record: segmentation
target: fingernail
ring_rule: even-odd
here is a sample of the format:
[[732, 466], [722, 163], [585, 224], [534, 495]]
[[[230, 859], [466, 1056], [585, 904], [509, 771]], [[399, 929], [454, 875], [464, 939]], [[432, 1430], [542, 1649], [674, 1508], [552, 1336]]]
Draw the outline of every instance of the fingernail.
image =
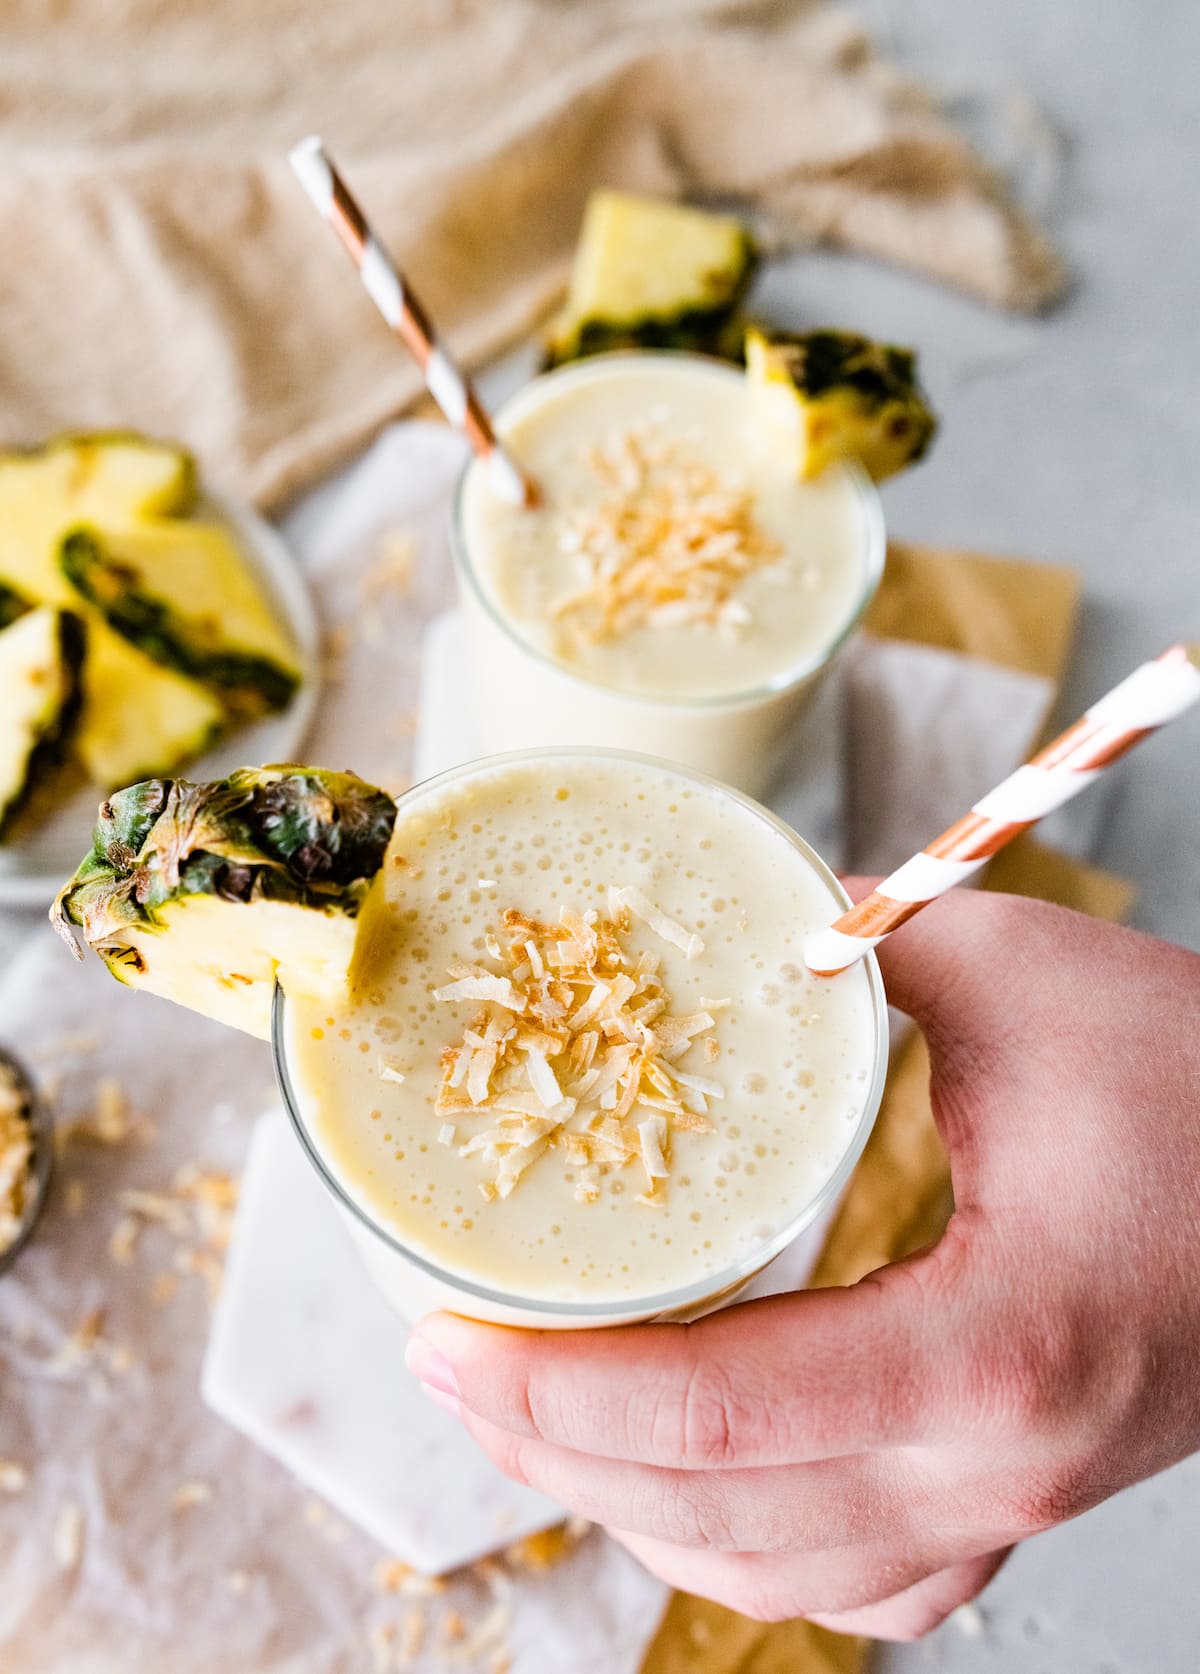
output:
[[457, 1418], [461, 1415], [462, 1407], [461, 1401], [455, 1396], [430, 1383], [421, 1383], [422, 1393], [451, 1416]]
[[406, 1366], [431, 1392], [435, 1391], [457, 1401], [461, 1393], [452, 1367], [442, 1354], [418, 1334], [409, 1337], [405, 1352]]

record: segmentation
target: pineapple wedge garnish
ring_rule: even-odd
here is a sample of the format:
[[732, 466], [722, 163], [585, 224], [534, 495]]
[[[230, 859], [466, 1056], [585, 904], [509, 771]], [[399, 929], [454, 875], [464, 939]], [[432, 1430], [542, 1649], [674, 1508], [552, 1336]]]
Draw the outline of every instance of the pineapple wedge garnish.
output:
[[277, 980], [287, 994], [335, 1004], [346, 995], [352, 961], [369, 903], [382, 895], [381, 869], [397, 813], [392, 797], [348, 773], [284, 765], [241, 769], [226, 779], [206, 784], [156, 779], [121, 790], [101, 805], [91, 851], [53, 905], [51, 921], [78, 954], [77, 929], [121, 983], [162, 996], [261, 1038], [269, 1038], [273, 990]]
[[855, 456], [875, 482], [882, 481], [924, 456], [936, 434], [937, 420], [918, 385], [915, 352], [842, 331], [822, 330], [801, 335], [771, 334], [752, 328], [746, 334], [746, 362], [751, 394], [751, 421], [765, 439], [782, 449], [802, 479], [811, 480], [837, 460]]
[[623, 348], [670, 348], [717, 354], [727, 353], [729, 321], [749, 285], [758, 261], [753, 239], [740, 220], [668, 202], [609, 190], [595, 191], [588, 202], [565, 309], [550, 326], [546, 363], [552, 367], [592, 354]]
[[77, 724], [81, 701], [80, 672], [84, 657], [85, 631], [81, 618], [50, 606], [27, 611], [0, 632], [0, 843], [6, 840], [22, 813], [58, 775]]
[[60, 547], [59, 565], [71, 586], [102, 615], [110, 627], [157, 662], [209, 687], [234, 715], [253, 718], [288, 707], [300, 681], [294, 647], [254, 581], [230, 535], [221, 526], [188, 521], [146, 520], [111, 533], [85, 526], [68, 532]]

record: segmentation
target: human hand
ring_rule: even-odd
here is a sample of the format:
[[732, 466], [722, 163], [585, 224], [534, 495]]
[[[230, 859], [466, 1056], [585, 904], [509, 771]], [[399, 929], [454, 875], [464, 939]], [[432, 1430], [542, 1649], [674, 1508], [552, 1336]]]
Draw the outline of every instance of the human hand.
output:
[[409, 1364], [505, 1473], [606, 1527], [663, 1580], [767, 1620], [799, 1615], [874, 1637], [917, 1638], [988, 1581], [1013, 1542], [1072, 1517], [1200, 1447], [1200, 955], [1040, 903], [962, 890], [929, 908], [879, 949], [890, 1001], [917, 1019], [930, 1044], [933, 1111], [951, 1160], [956, 1211], [938, 1245], [852, 1285], [738, 1305], [691, 1325], [656, 1324], [593, 1332], [524, 1332], [434, 1314], [411, 1337]]

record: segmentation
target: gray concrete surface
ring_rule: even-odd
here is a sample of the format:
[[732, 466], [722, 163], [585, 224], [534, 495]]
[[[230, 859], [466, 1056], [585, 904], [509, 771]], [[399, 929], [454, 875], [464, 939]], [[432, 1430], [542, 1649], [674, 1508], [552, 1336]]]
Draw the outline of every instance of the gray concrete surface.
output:
[[[944, 424], [929, 464], [885, 488], [888, 525], [902, 536], [1071, 563], [1084, 575], [1086, 598], [1077, 651], [1061, 710], [1066, 719], [1138, 662], [1187, 632], [1200, 637], [1200, 254], [1196, 185], [1200, 167], [1200, 7], [1187, 0], [859, 0], [852, 5], [886, 53], [939, 93], [1002, 161], [1018, 160], [1019, 184], [1040, 203], [1075, 277], [1067, 302], [1040, 320], [1004, 315], [894, 270], [824, 254], [798, 256], [770, 270], [758, 293], [776, 319], [813, 323], [844, 322], [920, 345], [924, 374]], [[1159, 738], [1118, 770], [1102, 804], [1083, 798], [1053, 827], [1055, 839], [1134, 877], [1140, 886], [1139, 924], [1200, 948], [1200, 724], [1194, 720]], [[1057, 137], [1059, 180], [1044, 151], [1029, 159], [1005, 114], [1013, 100], [1031, 99]]]
[[[1062, 707], [1065, 719], [1143, 658], [1185, 634], [1200, 638], [1200, 232], [1196, 224], [1200, 54], [1200, 8], [1188, 0], [859, 0], [852, 6], [889, 54], [946, 97], [1002, 160], [1022, 160], [1004, 118], [1015, 94], [1033, 100], [1059, 138], [1020, 167], [1024, 188], [1039, 199], [1076, 278], [1069, 301], [1042, 320], [1008, 318], [884, 268], [823, 255], [795, 257], [768, 274], [762, 292], [777, 316], [815, 323], [838, 319], [918, 344], [945, 430], [929, 465], [885, 490], [889, 525], [903, 536], [1076, 564], [1084, 575], [1086, 599], [1077, 653]], [[1000, 1674], [1194, 1674], [1200, 1666], [1200, 1457], [1023, 1547], [980, 1600], [980, 1619], [953, 1620], [927, 1641], [881, 1653], [879, 1674]], [[1128, 760], [1100, 805], [1082, 800], [1060, 818], [1054, 837], [1137, 879], [1141, 925], [1200, 949], [1200, 721], [1193, 717]]]

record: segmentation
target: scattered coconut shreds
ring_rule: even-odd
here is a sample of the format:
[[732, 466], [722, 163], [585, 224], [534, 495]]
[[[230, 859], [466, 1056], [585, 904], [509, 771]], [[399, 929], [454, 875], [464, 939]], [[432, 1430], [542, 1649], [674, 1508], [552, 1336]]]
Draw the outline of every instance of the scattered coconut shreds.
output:
[[111, 1077], [103, 1077], [96, 1084], [94, 1108], [82, 1116], [58, 1125], [56, 1129], [56, 1148], [61, 1152], [75, 1141], [105, 1146], [117, 1146], [133, 1141], [148, 1143], [156, 1137], [154, 1127], [147, 1119], [133, 1110], [121, 1085]]
[[251, 1577], [245, 1570], [236, 1569], [227, 1572], [225, 1579], [228, 1590], [236, 1597], [244, 1596], [248, 1592], [251, 1582]]
[[22, 1230], [32, 1177], [33, 1139], [28, 1100], [21, 1084], [4, 1061], [0, 1058], [0, 1256], [14, 1243]]
[[373, 1585], [381, 1592], [392, 1594], [400, 1592], [405, 1581], [413, 1572], [412, 1567], [400, 1559], [382, 1559], [375, 1565], [372, 1575]]
[[344, 623], [329, 627], [323, 638], [321, 648], [321, 676], [324, 683], [334, 687], [342, 682], [345, 663], [351, 648], [353, 636], [350, 627]]
[[364, 601], [375, 601], [382, 597], [405, 598], [411, 593], [414, 579], [416, 552], [414, 536], [403, 530], [391, 529], [380, 534], [377, 544], [377, 556], [361, 578], [360, 591]]
[[121, 1217], [115, 1225], [109, 1239], [109, 1256], [117, 1265], [126, 1266], [131, 1265], [140, 1231], [140, 1222], [131, 1215], [126, 1215]]
[[229, 1243], [238, 1193], [238, 1181], [226, 1172], [202, 1170], [195, 1162], [180, 1167], [166, 1191], [126, 1188], [118, 1198], [123, 1215], [114, 1228], [110, 1244], [111, 1259], [123, 1265], [130, 1264], [143, 1227], [159, 1226], [177, 1241], [170, 1273], [159, 1273], [153, 1282], [151, 1298], [157, 1305], [170, 1301], [178, 1287], [178, 1275], [197, 1275], [203, 1280], [211, 1301], [215, 1301], [223, 1275], [223, 1259]]
[[569, 505], [561, 515], [560, 542], [580, 567], [581, 585], [553, 607], [565, 633], [584, 643], [610, 640], [638, 628], [701, 624], [733, 637], [744, 631], [752, 615], [736, 591], [748, 575], [778, 561], [784, 549], [763, 530], [754, 515], [754, 496], [746, 487], [726, 479], [645, 424], [619, 435], [609, 446], [588, 449], [583, 460], [601, 485], [598, 502]]
[[20, 1492], [28, 1485], [29, 1473], [25, 1466], [14, 1460], [0, 1459], [0, 1493], [15, 1494]]
[[55, 1352], [47, 1363], [47, 1370], [56, 1375], [68, 1375], [94, 1361], [107, 1347], [104, 1335], [105, 1314], [102, 1309], [96, 1308], [89, 1311], [72, 1331], [63, 1336]]
[[986, 1624], [984, 1616], [978, 1606], [972, 1602], [968, 1602], [952, 1612], [950, 1620], [954, 1622], [965, 1637], [972, 1639], [977, 1639], [983, 1636]]
[[180, 1484], [172, 1496], [172, 1507], [176, 1510], [185, 1510], [208, 1503], [213, 1497], [212, 1485], [202, 1480], [192, 1480]]
[[381, 1060], [378, 1072], [380, 1079], [386, 1082], [397, 1084], [403, 1084], [407, 1078], [406, 1073], [393, 1063], [387, 1060]]
[[173, 1300], [178, 1291], [179, 1285], [179, 1277], [174, 1271], [163, 1271], [156, 1275], [151, 1287], [151, 1301], [158, 1306], [162, 1306]]
[[568, 1556], [587, 1532], [589, 1525], [584, 1521], [573, 1519], [522, 1538], [505, 1549], [503, 1556], [510, 1566], [520, 1570], [543, 1572], [555, 1566]]
[[609, 891], [610, 917], [562, 911], [557, 923], [543, 923], [510, 908], [503, 915], [501, 932], [484, 938], [502, 972], [477, 963], [450, 966], [451, 983], [432, 991], [438, 1001], [485, 1001], [467, 1024], [460, 1043], [443, 1051], [435, 1110], [442, 1119], [439, 1142], [455, 1143], [462, 1118], [485, 1118], [487, 1123], [457, 1146], [460, 1157], [482, 1156], [493, 1172], [479, 1187], [486, 1202], [509, 1196], [526, 1170], [551, 1151], [574, 1173], [578, 1202], [597, 1201], [604, 1171], [640, 1161], [651, 1196], [669, 1175], [672, 1131], [712, 1132], [707, 1100], [724, 1096], [721, 1084], [677, 1066], [695, 1043], [711, 1063], [715, 1020], [709, 1011], [673, 1016], [657, 956], [631, 953], [622, 940], [635, 918], [690, 958], [701, 946], [700, 939], [662, 913], [637, 889]]
[[72, 1177], [64, 1181], [63, 1194], [64, 1210], [68, 1217], [76, 1218], [82, 1213], [87, 1201], [87, 1184], [82, 1178]]
[[77, 1503], [72, 1502], [61, 1506], [55, 1521], [52, 1538], [53, 1555], [60, 1570], [67, 1571], [75, 1568], [79, 1562], [82, 1551], [84, 1524], [83, 1512]]

